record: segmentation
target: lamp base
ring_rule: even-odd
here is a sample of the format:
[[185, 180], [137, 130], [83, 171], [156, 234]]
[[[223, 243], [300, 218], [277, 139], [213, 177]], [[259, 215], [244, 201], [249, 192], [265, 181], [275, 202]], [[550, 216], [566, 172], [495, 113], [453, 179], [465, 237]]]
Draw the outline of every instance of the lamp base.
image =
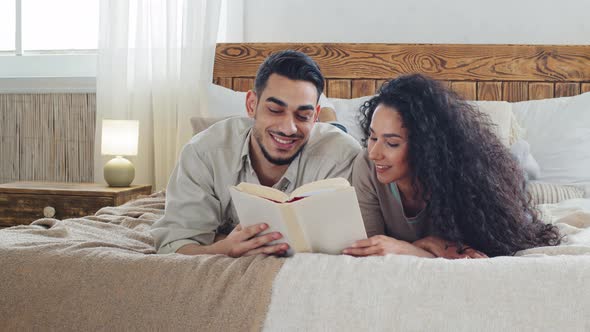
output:
[[135, 176], [135, 169], [133, 164], [128, 160], [120, 156], [118, 156], [105, 164], [104, 169], [104, 178], [108, 185], [112, 187], [125, 187], [129, 186], [132, 182]]

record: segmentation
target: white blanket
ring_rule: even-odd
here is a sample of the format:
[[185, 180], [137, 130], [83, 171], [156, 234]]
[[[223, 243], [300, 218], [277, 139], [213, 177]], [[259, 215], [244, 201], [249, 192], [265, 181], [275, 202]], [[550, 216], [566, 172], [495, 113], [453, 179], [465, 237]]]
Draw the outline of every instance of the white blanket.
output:
[[271, 303], [264, 327], [268, 331], [318, 330], [325, 331], [354, 331], [359, 330], [382, 331], [566, 331], [590, 331], [590, 200], [570, 200], [559, 204], [540, 206], [546, 220], [556, 224], [565, 236], [562, 246], [537, 248], [519, 252], [517, 257], [504, 257], [476, 260], [462, 260], [428, 259], [391, 255], [384, 257], [358, 258], [339, 256], [300, 254], [286, 261], [274, 282]]

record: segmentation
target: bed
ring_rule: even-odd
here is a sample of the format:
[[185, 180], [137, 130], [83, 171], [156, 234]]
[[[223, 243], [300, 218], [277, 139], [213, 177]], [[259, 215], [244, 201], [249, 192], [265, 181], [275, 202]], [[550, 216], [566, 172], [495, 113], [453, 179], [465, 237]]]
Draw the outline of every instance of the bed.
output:
[[[228, 98], [241, 99], [239, 92], [251, 88], [258, 64], [272, 51], [287, 48], [302, 50], [316, 59], [327, 79], [326, 96], [334, 105], [339, 118], [346, 119], [345, 108], [354, 109], [363, 98], [372, 94], [385, 79], [404, 73], [422, 72], [442, 81], [467, 99], [508, 104], [521, 124], [537, 124], [540, 128], [526, 127], [532, 153], [541, 165], [541, 180], [548, 184], [584, 188], [574, 197], [560, 192], [538, 206], [544, 220], [556, 224], [566, 236], [561, 246], [529, 249], [510, 257], [476, 260], [425, 259], [402, 256], [359, 258], [313, 254], [298, 254], [290, 258], [257, 256], [235, 259], [219, 255], [206, 256], [156, 255], [148, 227], [164, 213], [165, 192], [159, 192], [118, 207], [105, 207], [92, 216], [70, 220], [40, 219], [31, 225], [0, 229], [0, 325], [3, 330], [192, 330], [212, 331], [255, 330], [376, 330], [442, 331], [555, 330], [589, 331], [590, 322], [590, 198], [582, 197], [589, 182], [590, 94], [580, 94], [590, 90], [590, 46], [336, 44], [218, 44], [213, 81], [227, 89]], [[542, 116], [551, 112], [559, 112], [560, 119]], [[550, 146], [546, 132], [559, 142]], [[215, 114], [215, 105], [211, 104], [210, 114]]]

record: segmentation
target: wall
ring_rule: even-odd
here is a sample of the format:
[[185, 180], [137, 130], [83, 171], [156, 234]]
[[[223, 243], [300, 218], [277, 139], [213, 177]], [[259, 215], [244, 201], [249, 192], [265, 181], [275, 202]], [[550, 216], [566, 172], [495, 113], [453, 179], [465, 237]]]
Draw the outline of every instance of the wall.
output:
[[378, 0], [295, 0], [287, 1], [245, 0], [244, 11], [244, 41], [251, 42], [374, 42], [397, 43], [481, 43], [504, 44], [590, 44], [590, 0], [497, 0], [493, 1], [461, 0], [418, 0], [414, 1]]

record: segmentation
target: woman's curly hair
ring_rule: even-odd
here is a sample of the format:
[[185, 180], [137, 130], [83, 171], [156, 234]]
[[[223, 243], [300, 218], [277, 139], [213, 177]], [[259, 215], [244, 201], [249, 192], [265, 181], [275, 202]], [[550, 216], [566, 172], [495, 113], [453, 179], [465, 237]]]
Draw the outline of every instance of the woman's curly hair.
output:
[[365, 137], [363, 143], [365, 147], [370, 133], [370, 123], [377, 105], [382, 104], [398, 111], [402, 119], [402, 124], [408, 131], [408, 160], [412, 175], [412, 182], [415, 192], [422, 188], [422, 198], [428, 203], [427, 207], [436, 235], [458, 243], [460, 247], [467, 244], [491, 256], [512, 255], [517, 251], [537, 246], [556, 245], [561, 241], [556, 226], [545, 224], [540, 221], [525, 189], [525, 179], [522, 169], [492, 130], [493, 125], [488, 117], [436, 81], [420, 74], [413, 74], [399, 77], [385, 83], [379, 90], [378, 94], [361, 106], [361, 125]]

